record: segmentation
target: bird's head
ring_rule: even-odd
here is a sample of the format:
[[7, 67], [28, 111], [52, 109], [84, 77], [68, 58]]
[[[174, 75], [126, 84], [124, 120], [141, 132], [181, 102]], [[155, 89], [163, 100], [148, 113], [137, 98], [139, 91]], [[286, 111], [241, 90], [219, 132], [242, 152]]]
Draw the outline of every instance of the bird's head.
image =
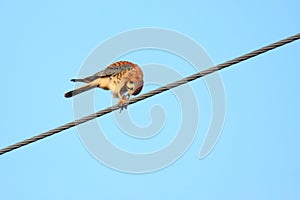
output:
[[141, 91], [143, 87], [143, 80], [139, 81], [131, 81], [131, 80], [127, 82], [126, 87], [128, 91], [129, 94], [132, 95], [138, 95]]

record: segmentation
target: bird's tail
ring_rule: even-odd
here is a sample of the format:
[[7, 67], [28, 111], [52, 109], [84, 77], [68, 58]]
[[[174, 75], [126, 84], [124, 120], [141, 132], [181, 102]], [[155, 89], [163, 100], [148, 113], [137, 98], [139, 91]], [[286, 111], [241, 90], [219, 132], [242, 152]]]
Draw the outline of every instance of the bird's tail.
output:
[[72, 79], [69, 81], [76, 82], [83, 82], [87, 83], [89, 82], [85, 79]]
[[77, 79], [71, 79], [72, 82], [82, 82], [89, 83], [99, 78], [99, 76], [93, 75], [88, 77]]
[[94, 81], [93, 81], [89, 83], [88, 84], [78, 88], [74, 90], [68, 92], [63, 95], [67, 98], [69, 98], [81, 93], [96, 87], [98, 86], [98, 81], [96, 80]]

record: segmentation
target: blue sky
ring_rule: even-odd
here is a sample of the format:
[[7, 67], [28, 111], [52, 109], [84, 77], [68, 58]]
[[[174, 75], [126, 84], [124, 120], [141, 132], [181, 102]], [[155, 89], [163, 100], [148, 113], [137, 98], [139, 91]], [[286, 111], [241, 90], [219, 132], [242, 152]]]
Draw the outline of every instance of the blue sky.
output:
[[[198, 153], [208, 126], [211, 114], [210, 96], [203, 80], [198, 80], [190, 84], [199, 103], [201, 116], [197, 133], [194, 142], [181, 158], [171, 165], [161, 170], [144, 174], [135, 174], [120, 172], [105, 166], [91, 156], [81, 142], [76, 129], [71, 129], [4, 155], [0, 156], [0, 199], [6, 200], [19, 199], [201, 199], [299, 199], [300, 176], [299, 142], [299, 83], [300, 43], [295, 42], [220, 72], [226, 92], [226, 118], [221, 137], [211, 154], [203, 160], [198, 160]], [[27, 1], [21, 2], [2, 0], [0, 4], [0, 50], [2, 70], [1, 83], [2, 87], [0, 148], [1, 148], [73, 120], [73, 101], [63, 97], [63, 93], [74, 87], [69, 79], [75, 77], [91, 51], [107, 39], [122, 32], [138, 28], [155, 27], [174, 30], [191, 38], [204, 48], [215, 64], [220, 63], [257, 48], [299, 32], [299, 1], [206, 1], [185, 1], [181, 4], [170, 1], [153, 1], [145, 3], [138, 1], [117, 2], [113, 1], [86, 1], [81, 3], [72, 1]], [[172, 124], [176, 124], [181, 113], [173, 96], [167, 93], [129, 107], [135, 120], [142, 126], [150, 123], [148, 110], [155, 104], [165, 105], [167, 116], [166, 124], [157, 137], [142, 141], [126, 136], [116, 128], [111, 114], [98, 120], [103, 126], [109, 139], [115, 144], [136, 152], [158, 149], [172, 139], [176, 126], [172, 128]], [[121, 57], [143, 64], [156, 62], [173, 66], [176, 71], [185, 76], [196, 72], [192, 66], [169, 54], [162, 52], [143, 51]], [[111, 105], [109, 93], [100, 90], [96, 91], [97, 110]], [[146, 92], [155, 87], [147, 86], [142, 92]]]

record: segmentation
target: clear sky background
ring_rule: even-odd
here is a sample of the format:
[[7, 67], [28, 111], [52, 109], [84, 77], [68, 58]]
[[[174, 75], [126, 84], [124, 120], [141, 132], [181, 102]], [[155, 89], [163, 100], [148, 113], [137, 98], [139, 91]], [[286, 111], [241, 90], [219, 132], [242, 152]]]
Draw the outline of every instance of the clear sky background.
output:
[[[0, 200], [27, 199], [152, 199], [300, 199], [299, 119], [300, 103], [299, 87], [300, 40], [225, 70], [221, 72], [226, 94], [226, 118], [221, 137], [211, 154], [203, 160], [197, 159], [210, 115], [209, 94], [202, 80], [195, 81], [192, 85], [197, 94], [203, 119], [194, 142], [185, 154], [171, 166], [155, 172], [146, 174], [133, 174], [120, 172], [106, 167], [96, 160], [87, 152], [74, 128], [4, 155], [0, 156]], [[204, 48], [216, 64], [227, 60], [262, 46], [294, 34], [300, 31], [299, 1], [294, 0], [286, 1], [185, 1], [179, 4], [172, 1], [152, 1], [147, 3], [139, 1], [85, 1], [81, 3], [73, 1], [16, 1], [0, 0], [0, 14], [1, 102], [0, 106], [1, 116], [0, 148], [1, 148], [73, 120], [72, 101], [64, 98], [63, 94], [74, 86], [68, 79], [75, 77], [85, 59], [97, 45], [114, 35], [132, 29], [147, 27], [158, 27], [174, 30], [189, 36]], [[131, 55], [127, 58], [141, 63], [164, 62], [164, 54], [154, 53], [148, 56], [147, 51]], [[176, 58], [168, 60], [168, 64], [184, 75], [195, 73], [195, 69], [181, 66]], [[99, 90], [96, 94], [99, 100], [102, 94], [105, 98], [96, 108], [104, 108], [110, 105], [109, 94]], [[148, 109], [154, 104], [167, 101], [170, 95], [160, 95], [146, 102]], [[124, 145], [122, 132], [107, 133], [114, 134], [111, 139], [113, 143]], [[139, 108], [143, 106], [143, 101], [130, 108], [138, 118], [148, 114], [147, 109], [134, 112], [134, 107]], [[167, 117], [169, 121], [181, 114], [170, 111]], [[114, 129], [114, 123], [109, 124], [109, 117], [104, 118], [110, 127]], [[134, 150], [138, 152], [138, 141], [130, 137], [137, 146]], [[168, 107], [176, 106], [176, 100]], [[131, 149], [135, 146], [128, 144]], [[149, 91], [149, 87], [142, 92]]]

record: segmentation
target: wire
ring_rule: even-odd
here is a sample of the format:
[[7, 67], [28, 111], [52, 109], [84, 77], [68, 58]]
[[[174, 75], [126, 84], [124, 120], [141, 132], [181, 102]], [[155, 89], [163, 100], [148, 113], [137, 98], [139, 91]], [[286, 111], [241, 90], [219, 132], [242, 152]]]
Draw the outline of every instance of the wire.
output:
[[[205, 70], [182, 79], [172, 83], [166, 85], [141, 95], [130, 100], [129, 104], [133, 104], [158, 94], [194, 80], [212, 73], [223, 69], [230, 66], [246, 60], [264, 53], [271, 50], [287, 44], [300, 39], [300, 33], [289, 37], [258, 49], [251, 52], [218, 65], [212, 67]], [[0, 150], [0, 155], [1, 155], [32, 143], [71, 128], [75, 126], [86, 122], [109, 113], [115, 110], [119, 109], [119, 106], [115, 105], [82, 118], [65, 124], [56, 128], [43, 133], [24, 140], [9, 146]]]

